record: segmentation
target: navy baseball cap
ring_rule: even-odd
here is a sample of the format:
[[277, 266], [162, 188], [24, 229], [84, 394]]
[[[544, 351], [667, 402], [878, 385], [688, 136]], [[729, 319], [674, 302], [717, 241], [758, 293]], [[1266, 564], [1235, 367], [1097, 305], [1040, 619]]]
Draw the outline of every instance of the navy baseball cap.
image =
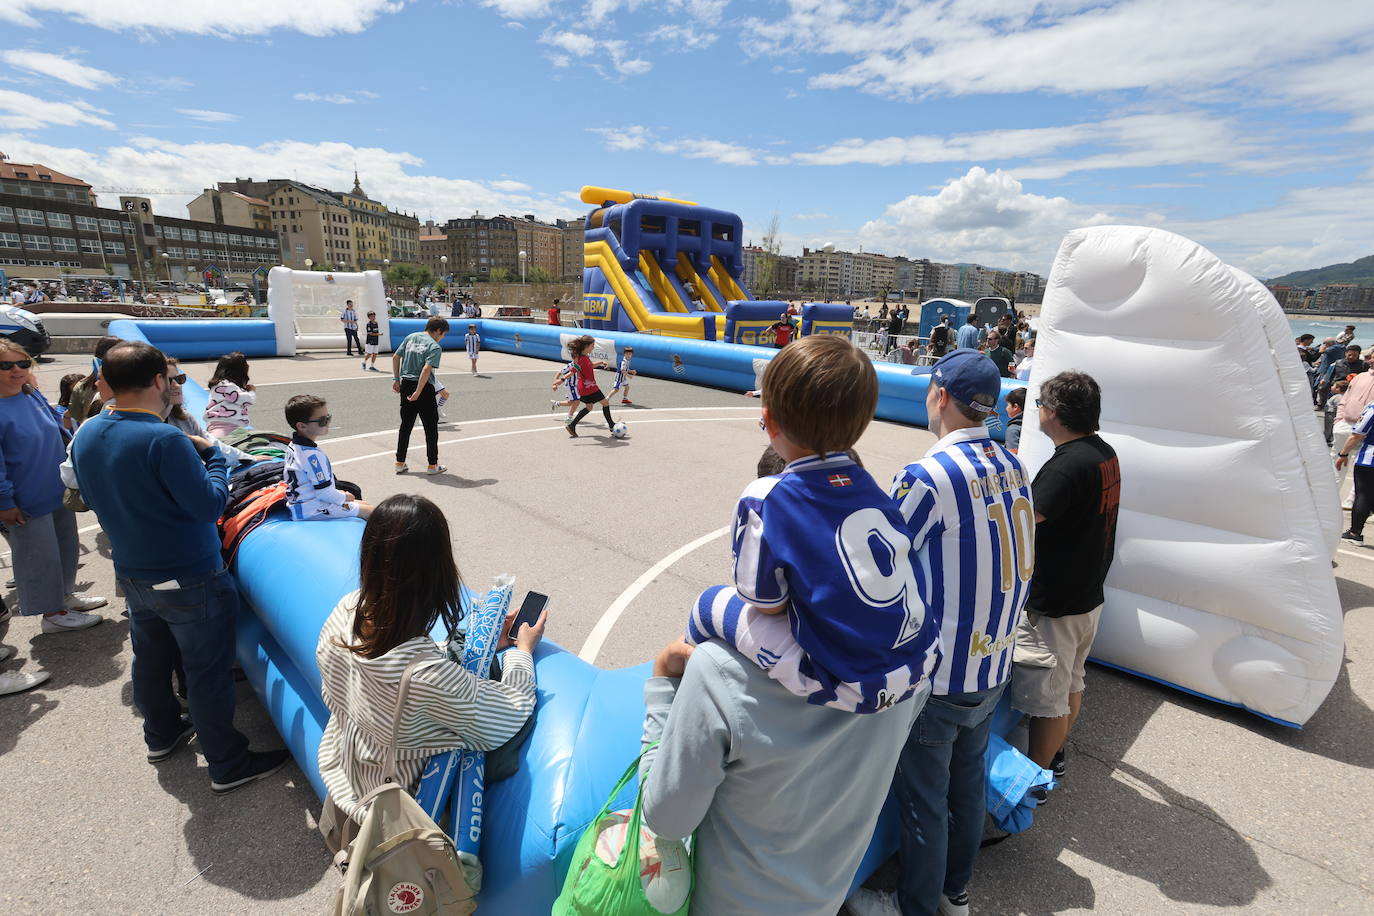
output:
[[992, 413], [996, 407], [975, 403], [974, 396], [981, 394], [987, 396], [995, 406], [1001, 391], [1001, 375], [993, 361], [983, 353], [970, 349], [958, 349], [941, 358], [933, 365], [914, 369], [913, 374], [929, 374], [939, 386], [949, 391], [951, 396], [981, 413]]

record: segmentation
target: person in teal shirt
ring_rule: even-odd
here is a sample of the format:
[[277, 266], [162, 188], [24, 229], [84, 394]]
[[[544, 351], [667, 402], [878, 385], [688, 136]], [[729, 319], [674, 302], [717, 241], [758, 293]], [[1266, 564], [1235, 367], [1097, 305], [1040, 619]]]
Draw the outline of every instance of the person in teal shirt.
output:
[[442, 352], [439, 342], [449, 331], [449, 322], [441, 317], [432, 317], [426, 322], [425, 331], [409, 334], [393, 354], [393, 391], [400, 394], [401, 425], [398, 432], [395, 471], [399, 475], [408, 472], [406, 457], [415, 419], [419, 417], [423, 425], [426, 443], [427, 473], [433, 475], [444, 472], [446, 468], [438, 463], [438, 410], [435, 383]]

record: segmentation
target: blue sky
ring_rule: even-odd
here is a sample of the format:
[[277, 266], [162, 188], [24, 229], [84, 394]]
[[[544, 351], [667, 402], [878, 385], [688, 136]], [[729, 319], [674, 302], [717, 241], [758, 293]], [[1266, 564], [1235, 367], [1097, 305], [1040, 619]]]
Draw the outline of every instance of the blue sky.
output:
[[236, 176], [290, 176], [334, 188], [348, 188], [355, 163], [371, 196], [434, 220], [500, 212], [571, 218], [585, 211], [575, 194], [583, 183], [667, 193], [738, 211], [755, 241], [777, 213], [785, 252], [821, 244], [1046, 272], [1064, 231], [1086, 224], [1141, 223], [1180, 232], [1260, 277], [1374, 254], [1374, 4], [1327, 0], [1235, 3], [1210, 0], [965, 0], [938, 2], [675, 0], [481, 0], [477, 2], [397, 2], [393, 0], [239, 0], [231, 4], [186, 0], [0, 0], [0, 150], [19, 161], [39, 160], [104, 187], [160, 188], [158, 210], [176, 216], [199, 189]]

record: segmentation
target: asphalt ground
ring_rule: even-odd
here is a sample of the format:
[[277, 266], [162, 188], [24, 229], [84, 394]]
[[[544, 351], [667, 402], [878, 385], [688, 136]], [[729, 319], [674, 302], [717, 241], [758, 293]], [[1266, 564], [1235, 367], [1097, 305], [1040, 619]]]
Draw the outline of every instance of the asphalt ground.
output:
[[[446, 353], [443, 379], [454, 392], [440, 436], [445, 475], [423, 476], [423, 434], [412, 437], [411, 475], [392, 474], [397, 404], [388, 373], [365, 373], [341, 353], [313, 353], [292, 359], [253, 360], [255, 427], [282, 429], [281, 408], [292, 394], [310, 392], [328, 398], [337, 428], [324, 442], [339, 476], [357, 482], [371, 501], [402, 490], [424, 493], [446, 510], [461, 572], [478, 589], [502, 571], [516, 574], [518, 586], [552, 595], [547, 637], [610, 668], [641, 662], [679, 633], [696, 592], [730, 574], [725, 525], [765, 443], [756, 425], [758, 404], [736, 394], [646, 378], [633, 383], [634, 407], [612, 406], [631, 428], [628, 440], [610, 439], [597, 413], [587, 417], [575, 442], [548, 408], [555, 363], [484, 352], [474, 379], [461, 353]], [[984, 851], [972, 887], [974, 913], [1374, 913], [1374, 778], [1374, 551], [1342, 545], [1336, 571], [1345, 617], [1348, 658], [1330, 697], [1304, 729], [1295, 730], [1097, 666], [1091, 668], [1083, 715], [1070, 742], [1069, 773], [1030, 831]], [[37, 621], [16, 617], [5, 641], [19, 650], [5, 670], [44, 668], [53, 678], [34, 692], [0, 698], [0, 861], [0, 913], [283, 913], [322, 912], [337, 883], [314, 828], [319, 804], [295, 765], [228, 797], [212, 797], [202, 759], [184, 751], [158, 766], [147, 764], [130, 693], [127, 624], [113, 601], [101, 626], [74, 634], [40, 635]], [[878, 421], [857, 446], [869, 469], [883, 481], [932, 442], [926, 431]], [[83, 515], [81, 590], [114, 597], [108, 545], [91, 515]], [[241, 685], [237, 723], [258, 748], [281, 744], [248, 686]], [[60, 356], [38, 367], [43, 388], [55, 393], [60, 375], [87, 367], [84, 357]], [[213, 365], [187, 362], [189, 374], [204, 384]]]

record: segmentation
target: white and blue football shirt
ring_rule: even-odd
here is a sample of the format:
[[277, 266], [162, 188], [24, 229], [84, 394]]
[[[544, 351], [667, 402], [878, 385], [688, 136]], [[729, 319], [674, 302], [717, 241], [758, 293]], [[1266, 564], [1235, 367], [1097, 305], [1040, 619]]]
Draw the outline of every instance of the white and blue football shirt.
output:
[[464, 335], [466, 353], [469, 359], [477, 359], [480, 351], [480, 343], [481, 339], [478, 333], [469, 332]]
[[1374, 432], [1374, 403], [1366, 407], [1360, 419], [1354, 427], [1352, 433], [1364, 436], [1354, 457], [1354, 464], [1360, 466], [1374, 466], [1374, 435], [1370, 435]]
[[934, 616], [926, 612], [926, 587], [914, 562], [912, 544], [897, 506], [866, 472], [844, 454], [803, 458], [789, 464], [781, 475], [759, 478], [746, 488], [737, 505], [733, 534], [735, 589], [744, 600], [762, 608], [777, 608], [786, 603], [793, 636], [806, 655], [799, 670], [819, 685], [807, 701], [818, 704], [833, 703], [838, 685], [848, 685], [863, 698], [854, 711], [872, 712], [909, 697], [931, 672], [939, 655], [938, 632]]
[[930, 606], [941, 632], [942, 659], [932, 676], [934, 696], [988, 690], [1008, 680], [1016, 631], [1028, 594], [1034, 563], [1035, 522], [1030, 478], [1018, 458], [988, 436], [985, 427], [954, 430], [934, 444], [926, 456], [897, 473], [891, 492], [905, 520], [914, 546], [918, 575], [929, 583]]

